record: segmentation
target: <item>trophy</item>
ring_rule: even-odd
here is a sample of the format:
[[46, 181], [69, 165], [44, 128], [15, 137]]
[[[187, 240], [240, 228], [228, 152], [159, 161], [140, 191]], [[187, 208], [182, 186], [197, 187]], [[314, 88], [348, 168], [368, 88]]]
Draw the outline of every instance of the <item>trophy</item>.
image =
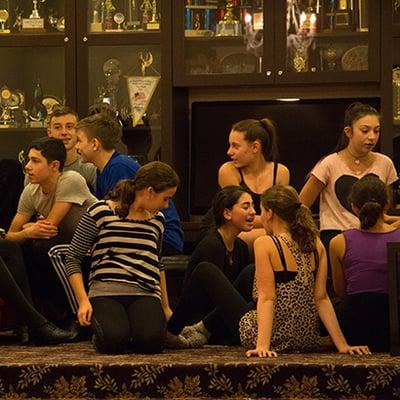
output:
[[160, 24], [158, 20], [157, 6], [157, 2], [156, 0], [152, 0], [151, 9], [151, 19], [147, 24], [146, 28], [148, 29], [146, 30], [159, 30], [160, 28]]
[[338, 55], [336, 50], [332, 47], [328, 47], [327, 49], [320, 50], [320, 57], [321, 71], [334, 71], [336, 68]]
[[114, 13], [116, 9], [112, 2], [112, 0], [105, 0], [104, 3], [104, 11], [105, 15], [104, 18], [103, 27], [105, 31], [112, 31], [113, 29], [113, 13]]
[[39, 13], [38, 6], [38, 2], [43, 3], [47, 0], [32, 0], [33, 4], [33, 8], [29, 18], [23, 18], [22, 21], [22, 29], [33, 30], [44, 30], [44, 18], [41, 17]]
[[22, 29], [22, 23], [23, 17], [22, 19], [23, 10], [21, 9], [17, 6], [14, 10], [15, 14], [15, 20], [12, 28], [14, 32], [20, 32]]
[[400, 122], [400, 68], [398, 67], [397, 67], [393, 69], [392, 74], [393, 96], [393, 123], [399, 126]]
[[30, 111], [29, 115], [30, 121], [30, 127], [43, 127], [45, 119], [46, 119], [47, 113], [46, 109], [42, 102], [43, 98], [43, 92], [40, 84], [40, 80], [38, 80], [34, 90], [33, 98], [34, 98], [33, 104]]
[[117, 107], [117, 94], [119, 81], [121, 73], [120, 62], [118, 59], [108, 59], [103, 65], [103, 73], [106, 78], [106, 82], [105, 86], [101, 86], [97, 88], [98, 92], [98, 98], [96, 99], [96, 103], [105, 103], [109, 104], [112, 110], [116, 111]]
[[9, 17], [9, 12], [6, 10], [8, 9], [0, 9], [0, 34], [10, 33], [10, 29], [6, 29], [5, 25]]
[[126, 23], [126, 26], [128, 30], [139, 30], [141, 24], [139, 20], [137, 9], [137, 0], [127, 0], [128, 2], [128, 7], [127, 5], [128, 13], [128, 19]]
[[11, 127], [12, 120], [11, 119], [11, 111], [9, 107], [9, 101], [11, 97], [11, 92], [8, 88], [7, 86], [3, 86], [0, 90], [0, 102], [1, 106], [0, 113], [0, 128], [7, 128]]
[[120, 12], [119, 12], [115, 14], [113, 20], [114, 18], [114, 21], [117, 25], [117, 30], [119, 31], [123, 31], [121, 25], [125, 20], [125, 15]]
[[100, 11], [101, 5], [99, 0], [93, 0], [92, 3], [92, 18], [90, 24], [90, 31], [93, 32], [101, 32], [103, 29], [101, 18], [101, 14]]
[[141, 23], [142, 25], [142, 29], [146, 29], [149, 22], [149, 19], [152, 11], [152, 7], [151, 0], [143, 0], [143, 1], [140, 7], [140, 11], [142, 11], [142, 19]]
[[226, 11], [223, 19], [218, 22], [216, 32], [216, 36], [241, 36], [242, 33], [241, 24], [236, 18], [233, 12], [233, 1], [228, 0], [226, 4]]

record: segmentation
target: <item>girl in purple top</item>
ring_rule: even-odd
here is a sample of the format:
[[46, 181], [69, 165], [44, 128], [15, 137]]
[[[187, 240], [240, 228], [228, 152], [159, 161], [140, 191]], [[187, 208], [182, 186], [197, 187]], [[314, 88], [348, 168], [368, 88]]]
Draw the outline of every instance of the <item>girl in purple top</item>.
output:
[[350, 229], [332, 239], [330, 243], [330, 257], [334, 290], [343, 300], [338, 307], [337, 312], [344, 334], [350, 343], [361, 341], [366, 344], [374, 351], [387, 351], [389, 347], [388, 275], [387, 266], [386, 243], [400, 241], [400, 230], [385, 222], [384, 215], [389, 203], [387, 187], [378, 177], [370, 175], [364, 177], [353, 185], [350, 196], [350, 200], [353, 211], [359, 218], [361, 229]]

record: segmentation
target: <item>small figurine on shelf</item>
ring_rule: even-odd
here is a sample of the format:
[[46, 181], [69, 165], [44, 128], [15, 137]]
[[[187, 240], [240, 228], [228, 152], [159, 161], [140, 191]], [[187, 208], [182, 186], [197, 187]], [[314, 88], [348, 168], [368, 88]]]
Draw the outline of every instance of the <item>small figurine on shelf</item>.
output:
[[22, 15], [24, 11], [17, 6], [14, 10], [15, 14], [15, 20], [13, 26], [13, 31], [16, 32], [20, 32], [22, 29]]
[[142, 27], [143, 29], [147, 29], [147, 26], [150, 20], [149, 17], [152, 13], [152, 5], [151, 0], [143, 0], [143, 1], [140, 7], [140, 11], [142, 11]]
[[116, 9], [112, 2], [112, 0], [105, 0], [104, 5], [105, 9], [104, 26], [103, 25], [104, 30], [112, 30], [113, 26], [113, 16]]
[[38, 78], [34, 91], [33, 99], [34, 97], [33, 105], [31, 108], [29, 116], [31, 120], [30, 127], [43, 127], [45, 119], [46, 119], [47, 113], [46, 109], [42, 102], [43, 98], [43, 92], [40, 84], [40, 80]]

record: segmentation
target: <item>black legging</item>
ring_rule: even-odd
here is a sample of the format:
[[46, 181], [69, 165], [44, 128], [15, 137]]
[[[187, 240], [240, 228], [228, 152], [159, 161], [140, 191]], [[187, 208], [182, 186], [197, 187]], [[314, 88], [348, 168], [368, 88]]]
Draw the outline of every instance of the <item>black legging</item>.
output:
[[34, 308], [31, 293], [24, 262], [22, 252], [18, 244], [10, 241], [0, 239], [0, 296], [17, 311], [20, 320], [33, 328], [46, 324], [47, 320]]
[[94, 343], [96, 348], [100, 353], [109, 354], [119, 354], [130, 351], [135, 353], [154, 354], [162, 352], [166, 329], [166, 320], [159, 298], [148, 296], [104, 296], [91, 298], [90, 301], [93, 307], [93, 313], [92, 328], [94, 335]]
[[[215, 310], [208, 315], [203, 321], [206, 328], [211, 334], [220, 329], [221, 324], [224, 324], [237, 344], [239, 341], [239, 334], [238, 329], [240, 320], [244, 314], [250, 310], [256, 308], [254, 304], [251, 300], [251, 291], [252, 285], [248, 283], [243, 283], [243, 296], [230, 282], [221, 270], [213, 264], [208, 262], [202, 262], [195, 268], [189, 281], [168, 324], [168, 331], [173, 334], [177, 335], [189, 323], [191, 314], [201, 307], [204, 298], [210, 299], [215, 306]], [[242, 282], [239, 275], [238, 280]]]

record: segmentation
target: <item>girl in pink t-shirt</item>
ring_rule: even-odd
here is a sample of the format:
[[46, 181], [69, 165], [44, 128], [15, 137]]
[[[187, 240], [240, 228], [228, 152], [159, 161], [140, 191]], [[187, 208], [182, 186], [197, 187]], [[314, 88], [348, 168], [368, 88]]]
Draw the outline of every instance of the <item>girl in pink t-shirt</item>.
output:
[[387, 185], [393, 184], [398, 178], [394, 165], [390, 158], [382, 154], [373, 151], [379, 139], [380, 129], [380, 116], [377, 110], [369, 105], [356, 102], [348, 107], [345, 114], [343, 133], [335, 152], [321, 159], [313, 169], [308, 180], [301, 191], [300, 196], [301, 201], [308, 206], [312, 205], [319, 196], [320, 200], [320, 221], [321, 239], [327, 249], [331, 239], [344, 230], [359, 227], [359, 221], [350, 206], [348, 199], [352, 185], [365, 175], [374, 175], [378, 177]]

